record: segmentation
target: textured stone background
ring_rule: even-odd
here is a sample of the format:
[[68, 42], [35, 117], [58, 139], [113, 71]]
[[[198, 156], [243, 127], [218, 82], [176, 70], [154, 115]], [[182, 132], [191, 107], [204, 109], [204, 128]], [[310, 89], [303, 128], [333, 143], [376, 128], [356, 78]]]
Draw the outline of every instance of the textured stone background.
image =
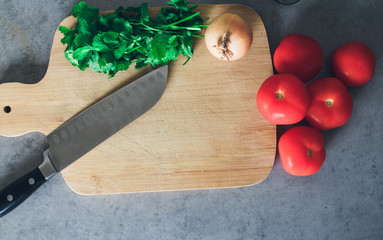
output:
[[[60, 174], [53, 178], [13, 212], [0, 219], [0, 239], [172, 239], [218, 239], [225, 240], [248, 239], [372, 239], [383, 239], [383, 129], [381, 121], [383, 104], [381, 98], [383, 90], [383, 17], [383, 0], [302, 0], [293, 6], [282, 5], [273, 0], [239, 0], [225, 1], [211, 0], [201, 1], [191, 0], [191, 3], [240, 3], [252, 7], [263, 19], [268, 35], [272, 54], [282, 37], [290, 33], [301, 33], [315, 38], [322, 46], [324, 53], [324, 66], [317, 78], [331, 76], [329, 61], [332, 52], [339, 46], [347, 42], [356, 40], [364, 42], [375, 52], [377, 60], [376, 72], [371, 82], [362, 87], [350, 90], [354, 100], [354, 111], [350, 120], [345, 126], [324, 133], [328, 157], [319, 172], [309, 177], [296, 177], [288, 175], [283, 169], [277, 155], [275, 165], [269, 176], [259, 184], [243, 188], [89, 196], [77, 195], [68, 188]], [[53, 36], [61, 20], [70, 15], [75, 0], [28, 0], [0, 0], [0, 83], [12, 81], [34, 83], [43, 78], [47, 67]], [[0, 136], [0, 189], [41, 162], [40, 156], [46, 147], [45, 137], [40, 133], [30, 133], [12, 138]], [[111, 10], [119, 6], [138, 5], [144, 1], [91, 0], [88, 4], [104, 10]], [[150, 6], [164, 6], [166, 1], [148, 1]], [[287, 127], [278, 127], [278, 136], [285, 131]]]

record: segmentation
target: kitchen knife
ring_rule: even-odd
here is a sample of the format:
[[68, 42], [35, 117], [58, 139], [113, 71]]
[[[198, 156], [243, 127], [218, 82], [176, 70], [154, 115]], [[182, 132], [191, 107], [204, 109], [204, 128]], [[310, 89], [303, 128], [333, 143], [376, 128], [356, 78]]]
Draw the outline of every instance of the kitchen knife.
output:
[[8, 213], [24, 201], [46, 181], [118, 131], [136, 119], [154, 106], [161, 97], [166, 87], [168, 76], [168, 66], [167, 65], [154, 70], [121, 88], [82, 111], [47, 135], [47, 139], [49, 147], [42, 156], [43, 160], [42, 164], [18, 179], [0, 191], [0, 218]]

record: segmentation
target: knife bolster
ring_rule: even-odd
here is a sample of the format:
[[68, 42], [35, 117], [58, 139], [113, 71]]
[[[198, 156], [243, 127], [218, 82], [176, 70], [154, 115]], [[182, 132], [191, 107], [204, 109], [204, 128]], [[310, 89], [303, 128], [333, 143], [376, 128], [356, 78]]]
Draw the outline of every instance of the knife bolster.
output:
[[41, 165], [38, 167], [45, 178], [47, 180], [54, 176], [57, 172], [55, 168], [53, 166], [49, 157], [49, 149], [43, 153], [44, 159]]

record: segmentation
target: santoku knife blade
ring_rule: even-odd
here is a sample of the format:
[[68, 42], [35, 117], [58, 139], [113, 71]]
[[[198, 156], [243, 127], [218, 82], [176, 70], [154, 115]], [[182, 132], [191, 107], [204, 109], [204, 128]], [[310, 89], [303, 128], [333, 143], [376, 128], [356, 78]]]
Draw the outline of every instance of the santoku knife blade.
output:
[[46, 181], [111, 136], [146, 112], [154, 106], [161, 97], [166, 87], [168, 76], [168, 66], [166, 65], [154, 70], [121, 88], [87, 108], [75, 116], [47, 135], [49, 147], [43, 154], [43, 160], [42, 164], [18, 179], [0, 191], [0, 218], [8, 213], [20, 204], [26, 199]]

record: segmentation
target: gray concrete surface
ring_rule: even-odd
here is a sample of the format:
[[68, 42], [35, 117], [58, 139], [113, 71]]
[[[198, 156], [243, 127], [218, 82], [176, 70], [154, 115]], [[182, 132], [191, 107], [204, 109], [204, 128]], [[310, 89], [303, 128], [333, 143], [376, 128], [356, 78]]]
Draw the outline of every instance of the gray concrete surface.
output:
[[[321, 44], [324, 52], [324, 66], [317, 78], [331, 75], [329, 61], [332, 51], [348, 41], [363, 41], [375, 52], [377, 60], [376, 72], [371, 82], [362, 87], [350, 90], [354, 100], [354, 109], [351, 119], [345, 126], [324, 133], [328, 158], [318, 173], [308, 177], [294, 177], [283, 171], [278, 155], [270, 175], [262, 182], [256, 185], [242, 188], [88, 196], [78, 195], [70, 190], [59, 173], [13, 212], [0, 219], [0, 239], [155, 239], [168, 240], [172, 239], [221, 240], [254, 239], [335, 239], [363, 239], [374, 240], [383, 239], [383, 129], [382, 125], [383, 61], [383, 0], [302, 0], [294, 5], [281, 5], [274, 0], [190, 1], [194, 3], [240, 3], [252, 7], [262, 18], [266, 27], [272, 53], [285, 34], [299, 33], [311, 36]], [[43, 77], [47, 67], [54, 32], [63, 18], [69, 15], [75, 0], [53, 0], [0, 0], [0, 83], [12, 81], [30, 83], [37, 82]], [[0, 136], [0, 189], [39, 163], [41, 153], [46, 147], [45, 137], [40, 133], [30, 133], [12, 138]], [[90, 0], [89, 4], [105, 11], [119, 6], [138, 5], [144, 1]], [[151, 6], [163, 6], [166, 1], [148, 1]], [[278, 136], [285, 131], [287, 127], [278, 127]]]

